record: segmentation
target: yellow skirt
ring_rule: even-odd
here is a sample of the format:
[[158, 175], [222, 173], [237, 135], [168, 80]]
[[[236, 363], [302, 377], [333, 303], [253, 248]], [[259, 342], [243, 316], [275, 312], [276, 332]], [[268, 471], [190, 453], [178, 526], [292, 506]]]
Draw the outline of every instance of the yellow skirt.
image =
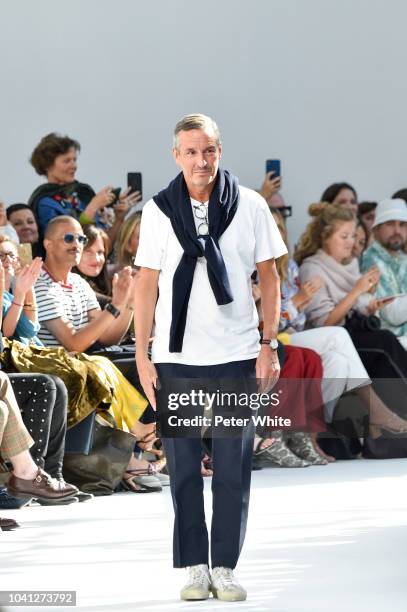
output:
[[134, 388], [121, 372], [108, 358], [101, 356], [87, 355], [83, 353], [71, 354], [61, 347], [41, 347], [33, 344], [25, 345], [17, 341], [3, 338], [4, 349], [0, 356], [0, 361], [7, 371], [15, 371], [23, 373], [41, 373], [53, 375], [60, 377], [66, 385], [68, 394], [68, 427], [74, 426], [99, 407], [108, 408], [114, 417], [119, 428], [130, 430], [140, 418], [148, 404], [147, 400]]

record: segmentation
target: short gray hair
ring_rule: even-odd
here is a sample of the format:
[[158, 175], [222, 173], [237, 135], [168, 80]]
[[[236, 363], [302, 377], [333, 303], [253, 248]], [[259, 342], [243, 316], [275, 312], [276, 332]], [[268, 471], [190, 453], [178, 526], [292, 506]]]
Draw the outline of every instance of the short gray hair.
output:
[[185, 115], [175, 126], [173, 140], [173, 145], [175, 149], [179, 150], [179, 132], [184, 131], [189, 131], [194, 129], [207, 130], [212, 131], [216, 137], [218, 147], [221, 143], [221, 141], [219, 129], [215, 121], [210, 117], [200, 113]]

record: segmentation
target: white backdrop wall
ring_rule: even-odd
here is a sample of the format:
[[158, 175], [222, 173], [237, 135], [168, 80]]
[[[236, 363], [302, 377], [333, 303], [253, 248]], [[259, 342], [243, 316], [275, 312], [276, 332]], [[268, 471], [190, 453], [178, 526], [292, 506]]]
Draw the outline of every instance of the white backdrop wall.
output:
[[1, 35], [0, 40], [0, 139], [0, 195], [8, 203], [25, 200], [40, 181], [27, 161], [35, 144], [49, 131], [68, 133], [82, 144], [78, 177], [97, 189], [107, 184], [124, 185], [127, 171], [143, 171], [145, 198], [166, 185], [176, 172], [171, 156], [171, 131], [177, 119], [189, 112], [203, 112], [214, 117], [221, 128], [224, 145], [223, 165], [239, 176], [242, 183], [255, 188], [262, 183], [265, 158], [282, 158], [283, 194], [296, 211], [289, 227], [294, 241], [307, 220], [306, 205], [318, 199], [327, 184], [344, 179], [356, 186], [361, 199], [380, 199], [407, 185], [406, 132], [407, 87], [406, 70], [407, 46], [405, 34], [407, 3], [403, 0], [213, 0], [198, 3], [190, 0], [36, 0], [0, 0]]

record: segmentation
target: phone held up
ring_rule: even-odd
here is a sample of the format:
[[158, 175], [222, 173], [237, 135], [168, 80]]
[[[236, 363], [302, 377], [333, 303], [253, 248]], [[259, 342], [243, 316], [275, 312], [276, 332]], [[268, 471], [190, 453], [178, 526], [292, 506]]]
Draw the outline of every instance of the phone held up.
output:
[[141, 198], [142, 196], [142, 176], [141, 172], [129, 172], [127, 175], [127, 184], [131, 189], [130, 193], [136, 192], [136, 191], [140, 192]]
[[281, 176], [281, 161], [277, 159], [270, 159], [266, 160], [266, 174], [270, 172], [271, 172], [275, 173], [272, 175], [270, 180], [273, 180]]

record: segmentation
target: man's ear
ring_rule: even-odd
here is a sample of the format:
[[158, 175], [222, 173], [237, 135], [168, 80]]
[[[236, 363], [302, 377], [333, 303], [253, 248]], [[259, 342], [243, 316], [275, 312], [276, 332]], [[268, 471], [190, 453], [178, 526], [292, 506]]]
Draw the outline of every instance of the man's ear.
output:
[[43, 244], [45, 251], [47, 251], [49, 250], [51, 245], [52, 245], [52, 241], [50, 239], [44, 238], [43, 240]]
[[178, 166], [180, 166], [179, 161], [179, 151], [174, 147], [172, 150], [172, 154], [175, 162]]

